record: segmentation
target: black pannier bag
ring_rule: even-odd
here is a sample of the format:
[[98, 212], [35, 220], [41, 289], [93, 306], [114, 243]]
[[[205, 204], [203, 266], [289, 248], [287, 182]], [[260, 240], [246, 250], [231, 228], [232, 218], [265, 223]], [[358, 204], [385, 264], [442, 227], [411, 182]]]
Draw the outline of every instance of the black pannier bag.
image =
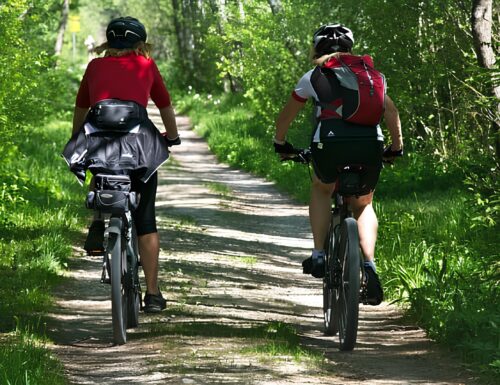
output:
[[110, 214], [122, 214], [130, 210], [135, 210], [138, 204], [138, 200], [135, 192], [131, 190], [131, 181], [129, 175], [115, 175], [97, 174], [95, 177], [95, 190], [88, 193], [86, 204], [87, 208]]

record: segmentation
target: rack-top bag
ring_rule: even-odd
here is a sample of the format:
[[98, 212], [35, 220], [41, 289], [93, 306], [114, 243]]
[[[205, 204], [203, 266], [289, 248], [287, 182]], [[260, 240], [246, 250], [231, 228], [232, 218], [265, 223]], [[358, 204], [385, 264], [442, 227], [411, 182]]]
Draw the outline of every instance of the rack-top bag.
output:
[[97, 174], [95, 177], [95, 190], [88, 193], [86, 204], [87, 208], [96, 210], [103, 213], [116, 214], [122, 214], [130, 210], [134, 210], [138, 204], [138, 200], [135, 192], [131, 190], [131, 181], [129, 175], [117, 175]]

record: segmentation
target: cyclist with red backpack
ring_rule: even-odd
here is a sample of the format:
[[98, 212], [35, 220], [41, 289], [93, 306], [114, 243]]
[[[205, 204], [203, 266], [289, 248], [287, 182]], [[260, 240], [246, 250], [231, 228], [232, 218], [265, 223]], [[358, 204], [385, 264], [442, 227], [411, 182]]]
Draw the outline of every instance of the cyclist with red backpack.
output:
[[[324, 272], [324, 243], [330, 221], [331, 198], [339, 172], [347, 164], [363, 165], [367, 171], [362, 174], [361, 184], [364, 188], [365, 195], [348, 197], [349, 203], [358, 224], [360, 244], [365, 260], [367, 279], [368, 303], [378, 305], [383, 299], [383, 291], [376, 270], [374, 258], [378, 226], [377, 218], [372, 206], [373, 194], [382, 166], [382, 159], [390, 161], [404, 153], [399, 113], [394, 103], [386, 93], [385, 77], [374, 68], [371, 56], [357, 56], [351, 52], [354, 40], [352, 31], [338, 23], [320, 27], [313, 35], [314, 59], [315, 68], [304, 74], [297, 84], [291, 96], [277, 118], [274, 142], [275, 151], [283, 157], [297, 152], [286, 139], [286, 134], [292, 122], [308, 100], [312, 99], [315, 105], [316, 122], [311, 143], [311, 153], [314, 172], [309, 209], [309, 213], [314, 245], [311, 257], [303, 261], [303, 272], [322, 279]], [[383, 150], [383, 137], [379, 123], [383, 117], [388, 128], [392, 144]]]

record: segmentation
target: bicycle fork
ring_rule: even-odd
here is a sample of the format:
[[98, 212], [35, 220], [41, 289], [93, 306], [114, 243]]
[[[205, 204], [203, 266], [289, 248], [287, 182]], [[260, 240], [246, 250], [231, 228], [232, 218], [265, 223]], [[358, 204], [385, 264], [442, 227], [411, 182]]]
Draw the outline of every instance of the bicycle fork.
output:
[[111, 284], [111, 276], [110, 263], [108, 249], [110, 234], [116, 234], [116, 241], [119, 242], [120, 240], [122, 226], [122, 222], [121, 218], [111, 217], [109, 220], [108, 226], [104, 233], [104, 240], [103, 245], [104, 249], [104, 253], [102, 265], [101, 283], [107, 284]]

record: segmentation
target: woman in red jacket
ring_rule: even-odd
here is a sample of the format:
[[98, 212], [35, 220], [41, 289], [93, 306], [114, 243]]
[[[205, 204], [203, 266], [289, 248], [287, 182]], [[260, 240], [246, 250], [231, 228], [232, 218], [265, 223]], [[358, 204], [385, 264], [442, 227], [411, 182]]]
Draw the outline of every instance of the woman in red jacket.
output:
[[[89, 127], [96, 121], [97, 109], [111, 99], [125, 101], [136, 107], [144, 124], [149, 128], [153, 126], [147, 117], [146, 108], [150, 97], [159, 110], [166, 132], [162, 134], [168, 145], [180, 144], [174, 113], [169, 94], [157, 67], [150, 55], [150, 45], [146, 43], [147, 35], [145, 28], [137, 19], [129, 17], [121, 17], [110, 21], [106, 32], [107, 42], [95, 49], [98, 54], [105, 52], [104, 57], [94, 59], [89, 63], [80, 85], [76, 100], [73, 121], [73, 136]], [[157, 185], [157, 176], [155, 171], [145, 183], [133, 180], [133, 188], [141, 194], [139, 207], [133, 213], [138, 236], [140, 257], [145, 276], [147, 289], [144, 299], [144, 312], [159, 312], [167, 306], [158, 286], [159, 237], [156, 226], [155, 211], [155, 200]]]

